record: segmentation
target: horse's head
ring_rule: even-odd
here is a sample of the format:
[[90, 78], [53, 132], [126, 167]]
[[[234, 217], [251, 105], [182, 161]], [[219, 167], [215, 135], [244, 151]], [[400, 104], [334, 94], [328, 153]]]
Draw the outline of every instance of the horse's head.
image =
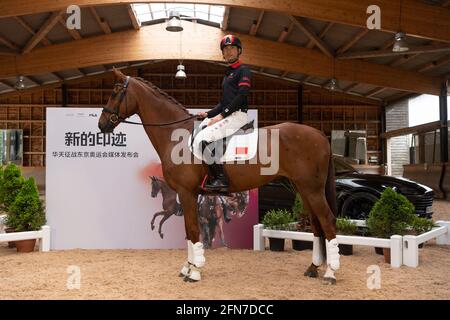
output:
[[114, 89], [105, 107], [104, 107], [98, 123], [99, 130], [104, 133], [109, 133], [113, 132], [114, 128], [118, 126], [119, 123], [137, 112], [137, 104], [134, 99], [130, 99], [130, 93], [129, 95], [130, 86], [135, 80], [130, 77], [125, 75], [120, 71], [114, 68], [113, 71], [115, 82]]
[[155, 198], [161, 189], [160, 181], [154, 176], [151, 176], [152, 186], [151, 196], [154, 198]]

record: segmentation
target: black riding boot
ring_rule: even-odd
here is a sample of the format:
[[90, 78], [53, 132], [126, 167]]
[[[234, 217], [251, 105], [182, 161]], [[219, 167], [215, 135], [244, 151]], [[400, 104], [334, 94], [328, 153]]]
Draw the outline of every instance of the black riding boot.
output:
[[[229, 185], [228, 179], [226, 174], [224, 171], [223, 164], [218, 163], [217, 164], [215, 160], [212, 164], [208, 165], [208, 178], [204, 186], [206, 190], [215, 191], [225, 191], [228, 189]], [[215, 155], [215, 149], [211, 149], [211, 144], [207, 142], [203, 141], [202, 144], [202, 153], [206, 149], [210, 154], [213, 159]]]

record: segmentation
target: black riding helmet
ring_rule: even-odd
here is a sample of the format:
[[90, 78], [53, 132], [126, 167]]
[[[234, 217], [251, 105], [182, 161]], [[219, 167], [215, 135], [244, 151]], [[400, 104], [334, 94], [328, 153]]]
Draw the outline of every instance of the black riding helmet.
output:
[[231, 46], [237, 46], [239, 49], [239, 54], [243, 53], [242, 52], [242, 47], [240, 39], [235, 36], [231, 35], [228, 35], [224, 36], [220, 43], [221, 52], [227, 46], [233, 45]]

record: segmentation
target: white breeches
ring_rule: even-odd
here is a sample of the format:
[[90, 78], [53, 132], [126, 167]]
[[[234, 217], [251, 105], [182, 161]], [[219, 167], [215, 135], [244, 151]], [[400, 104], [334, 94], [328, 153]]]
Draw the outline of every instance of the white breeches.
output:
[[[240, 111], [236, 111], [227, 117], [218, 122], [211, 126], [207, 127], [199, 132], [196, 136], [194, 140], [194, 145], [196, 146], [200, 145], [201, 141], [211, 142], [216, 141], [225, 137], [232, 135], [247, 123], [247, 113]], [[206, 126], [208, 122], [212, 118], [206, 118], [201, 122], [200, 127]]]

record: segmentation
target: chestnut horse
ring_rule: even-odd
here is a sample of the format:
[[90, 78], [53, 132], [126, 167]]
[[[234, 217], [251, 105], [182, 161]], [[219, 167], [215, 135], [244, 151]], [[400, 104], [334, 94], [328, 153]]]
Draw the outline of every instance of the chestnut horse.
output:
[[[283, 123], [259, 129], [258, 135], [259, 139], [258, 145], [259, 153], [255, 160], [236, 163], [225, 163], [224, 167], [230, 181], [229, 193], [234, 193], [259, 187], [280, 176], [288, 177], [294, 184], [310, 214], [312, 229], [314, 234], [312, 263], [303, 275], [311, 277], [318, 277], [318, 268], [326, 259], [327, 269], [323, 279], [325, 284], [336, 284], [335, 272], [339, 267], [339, 251], [336, 236], [336, 192], [330, 145], [326, 136], [320, 131], [309, 126], [293, 123]], [[160, 158], [164, 177], [169, 186], [178, 193], [184, 214], [186, 236], [188, 240], [188, 257], [180, 271], [186, 281], [197, 281], [201, 279], [200, 268], [205, 265], [205, 261], [203, 245], [199, 240], [198, 205], [197, 199], [202, 190], [200, 186], [207, 172], [207, 165], [198, 161], [175, 163], [172, 157], [172, 150], [180, 145], [179, 141], [173, 141], [172, 134], [173, 130], [182, 128], [192, 133], [194, 126], [195, 116], [190, 114], [185, 107], [154, 85], [144, 79], [125, 76], [122, 72], [114, 69], [115, 84], [113, 92], [102, 112], [98, 125], [102, 133], [110, 133], [121, 123], [131, 123], [125, 119], [135, 114], [139, 115], [146, 132]], [[278, 148], [278, 168], [275, 174], [262, 174], [267, 164], [260, 159], [262, 150], [267, 155]], [[278, 146], [273, 147], [271, 136], [278, 137]], [[184, 138], [181, 142], [187, 148], [188, 140]], [[325, 250], [321, 249], [322, 240], [326, 243]], [[267, 143], [262, 143], [267, 136]]]

